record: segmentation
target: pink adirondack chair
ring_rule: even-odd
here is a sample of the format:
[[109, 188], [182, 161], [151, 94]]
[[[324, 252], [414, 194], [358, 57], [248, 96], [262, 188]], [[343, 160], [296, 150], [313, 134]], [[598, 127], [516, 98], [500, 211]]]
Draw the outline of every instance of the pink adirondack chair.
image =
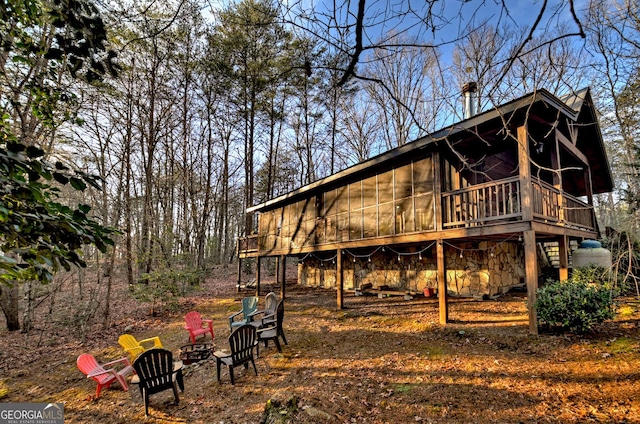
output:
[[214, 339], [214, 332], [212, 326], [212, 320], [202, 319], [200, 313], [196, 311], [190, 311], [185, 316], [185, 329], [188, 330], [191, 341], [194, 345], [196, 342], [196, 337], [202, 335], [206, 336], [207, 332], [211, 334], [212, 340]]
[[[90, 354], [84, 353], [77, 358], [77, 366], [81, 372], [87, 376], [87, 378], [91, 378], [96, 381], [97, 385], [96, 394], [97, 399], [103, 387], [109, 388], [111, 384], [115, 381], [119, 382], [124, 391], [128, 391], [128, 387], [125, 378], [130, 375], [135, 374], [135, 371], [130, 362], [127, 358], [122, 358], [103, 364], [99, 364], [94, 356]], [[113, 367], [118, 364], [120, 367]]]

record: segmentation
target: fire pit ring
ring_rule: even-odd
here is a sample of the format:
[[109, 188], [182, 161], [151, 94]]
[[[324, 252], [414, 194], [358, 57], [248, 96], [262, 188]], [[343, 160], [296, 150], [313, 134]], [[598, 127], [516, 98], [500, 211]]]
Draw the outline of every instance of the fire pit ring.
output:
[[181, 346], [179, 350], [179, 356], [181, 361], [186, 365], [201, 361], [209, 358], [212, 356], [214, 349], [214, 345], [211, 343], [195, 343], [197, 344], [192, 344]]

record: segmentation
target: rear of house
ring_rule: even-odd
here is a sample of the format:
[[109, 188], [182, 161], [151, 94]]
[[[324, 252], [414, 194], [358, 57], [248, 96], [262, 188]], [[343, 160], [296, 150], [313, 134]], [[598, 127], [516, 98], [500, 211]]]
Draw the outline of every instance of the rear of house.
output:
[[[588, 88], [559, 99], [542, 89], [375, 157], [289, 193], [248, 209], [257, 225], [252, 234], [239, 241], [239, 258], [291, 257], [298, 261], [298, 283], [308, 285], [336, 288], [340, 308], [343, 290], [419, 293], [430, 287], [438, 291], [441, 322], [447, 321], [446, 295], [482, 296], [503, 293], [514, 287], [525, 286], [533, 301], [541, 267], [550, 263], [550, 251], [561, 278], [568, 278], [570, 245], [599, 235], [593, 205], [593, 194], [612, 191], [612, 179], [593, 103]], [[537, 326], [533, 312], [530, 318], [532, 332]]]

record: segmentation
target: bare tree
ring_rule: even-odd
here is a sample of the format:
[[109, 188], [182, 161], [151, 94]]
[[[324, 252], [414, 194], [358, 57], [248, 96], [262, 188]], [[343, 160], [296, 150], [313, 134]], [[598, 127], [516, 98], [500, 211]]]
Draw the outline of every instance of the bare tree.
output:
[[418, 41], [399, 37], [388, 37], [399, 45], [396, 47], [390, 47], [386, 50], [376, 49], [371, 62], [364, 67], [363, 72], [367, 77], [365, 85], [369, 98], [377, 105], [377, 112], [381, 129], [380, 136], [385, 140], [387, 149], [397, 147], [425, 134], [425, 129], [433, 115], [429, 116], [433, 108], [428, 106], [426, 94], [430, 91], [432, 81], [428, 78], [430, 70], [437, 65], [437, 58], [436, 51], [432, 48], [414, 47]]

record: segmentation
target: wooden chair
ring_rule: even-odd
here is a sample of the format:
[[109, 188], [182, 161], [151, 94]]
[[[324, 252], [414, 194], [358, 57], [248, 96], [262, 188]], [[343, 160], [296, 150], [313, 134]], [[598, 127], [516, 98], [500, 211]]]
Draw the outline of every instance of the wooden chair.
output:
[[256, 344], [256, 328], [248, 323], [235, 329], [229, 337], [229, 342], [231, 353], [219, 351], [214, 352], [214, 356], [216, 357], [217, 377], [218, 382], [220, 382], [220, 377], [221, 367], [223, 363], [228, 366], [231, 383], [235, 385], [233, 368], [242, 365], [247, 369], [250, 362], [253, 366], [254, 372], [258, 375], [256, 366], [254, 360], [253, 349]]
[[[94, 356], [90, 354], [84, 353], [77, 357], [77, 366], [82, 373], [96, 381], [97, 385], [95, 398], [97, 399], [103, 387], [109, 388], [114, 381], [118, 381], [124, 391], [128, 391], [128, 387], [125, 378], [130, 375], [134, 374], [134, 369], [127, 358], [122, 358], [103, 364], [99, 364]], [[114, 366], [119, 365], [118, 368]]]
[[276, 317], [275, 317], [278, 300], [277, 295], [273, 292], [269, 292], [265, 297], [265, 306], [263, 310], [257, 310], [251, 314], [251, 320], [249, 323], [257, 328], [264, 326], [263, 322], [275, 321]]
[[145, 415], [148, 415], [149, 397], [150, 395], [161, 392], [165, 390], [172, 389], [175, 397], [175, 404], [179, 404], [178, 387], [184, 393], [184, 386], [181, 361], [173, 362], [173, 357], [171, 351], [165, 349], [153, 348], [141, 353], [134, 363], [133, 366], [137, 375], [137, 380], [141, 394], [144, 400], [145, 408]]
[[258, 342], [256, 346], [257, 350], [257, 356], [259, 356], [259, 342], [264, 342], [265, 349], [266, 347], [267, 349], [269, 340], [273, 340], [279, 352], [283, 352], [278, 339], [280, 336], [286, 346], [288, 344], [283, 331], [284, 307], [284, 300], [282, 300], [277, 304], [275, 320], [268, 321], [264, 322], [263, 327], [257, 330]]
[[185, 322], [185, 329], [188, 330], [191, 343], [196, 344], [196, 336], [203, 335], [206, 337], [207, 332], [211, 334], [212, 340], [214, 339], [214, 332], [212, 326], [212, 320], [202, 319], [200, 313], [196, 311], [190, 311], [184, 316]]
[[125, 352], [129, 354], [131, 358], [131, 361], [135, 361], [138, 356], [146, 350], [152, 348], [164, 348], [158, 336], [141, 340], [138, 340], [133, 336], [129, 334], [124, 334], [119, 337], [118, 342], [125, 351]]
[[[246, 297], [242, 299], [242, 306], [241, 310], [229, 316], [229, 323], [232, 332], [236, 328], [249, 323], [252, 319], [252, 315], [257, 309], [258, 301], [258, 297], [252, 296], [254, 297]], [[240, 316], [243, 318], [237, 320], [235, 319]]]

